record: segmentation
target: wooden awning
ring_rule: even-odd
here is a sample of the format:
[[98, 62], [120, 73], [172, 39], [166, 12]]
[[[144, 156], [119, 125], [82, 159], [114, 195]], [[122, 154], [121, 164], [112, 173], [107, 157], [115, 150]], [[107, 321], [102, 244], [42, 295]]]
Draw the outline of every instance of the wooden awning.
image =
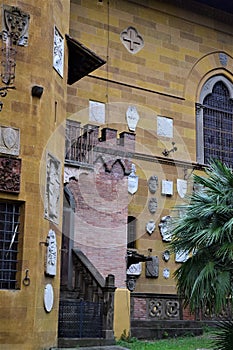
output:
[[67, 84], [71, 85], [90, 73], [103, 65], [107, 62], [101, 58], [89, 49], [73, 38], [66, 34], [66, 38], [68, 47], [68, 77]]

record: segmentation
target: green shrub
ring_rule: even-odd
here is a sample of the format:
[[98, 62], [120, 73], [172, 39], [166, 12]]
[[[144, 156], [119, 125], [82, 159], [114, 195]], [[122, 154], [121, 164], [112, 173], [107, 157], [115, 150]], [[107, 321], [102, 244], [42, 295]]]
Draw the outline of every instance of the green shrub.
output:
[[226, 320], [226, 321], [219, 322], [217, 325], [217, 329], [214, 333], [213, 340], [214, 338], [212, 346], [214, 350], [232, 350], [233, 348], [233, 321], [229, 320]]

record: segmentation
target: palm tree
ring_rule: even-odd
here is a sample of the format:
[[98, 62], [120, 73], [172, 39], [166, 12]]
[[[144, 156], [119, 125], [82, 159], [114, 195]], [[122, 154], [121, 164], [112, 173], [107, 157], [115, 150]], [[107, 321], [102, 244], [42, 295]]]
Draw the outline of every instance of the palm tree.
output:
[[199, 185], [199, 190], [194, 192], [189, 198], [189, 203], [180, 207], [186, 211], [181, 218], [175, 219], [175, 223], [172, 241], [170, 246], [173, 252], [188, 251], [189, 257], [187, 261], [181, 264], [179, 268], [175, 271], [175, 276], [177, 283], [178, 292], [183, 298], [185, 307], [188, 305], [193, 313], [197, 309], [206, 309], [212, 312], [218, 313], [232, 301], [233, 273], [233, 174], [231, 169], [217, 160], [213, 160], [205, 170], [206, 174], [205, 176], [194, 175], [194, 183]]

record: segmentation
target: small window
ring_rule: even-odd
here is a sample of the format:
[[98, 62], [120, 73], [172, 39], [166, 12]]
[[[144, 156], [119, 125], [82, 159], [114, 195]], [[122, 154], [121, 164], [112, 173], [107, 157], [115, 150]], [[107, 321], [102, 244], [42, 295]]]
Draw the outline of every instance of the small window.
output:
[[136, 218], [132, 216], [128, 216], [128, 226], [127, 243], [127, 248], [134, 249], [136, 249]]
[[20, 228], [20, 215], [21, 203], [5, 202], [0, 202], [0, 289], [17, 289], [17, 273], [19, 269], [19, 252]]

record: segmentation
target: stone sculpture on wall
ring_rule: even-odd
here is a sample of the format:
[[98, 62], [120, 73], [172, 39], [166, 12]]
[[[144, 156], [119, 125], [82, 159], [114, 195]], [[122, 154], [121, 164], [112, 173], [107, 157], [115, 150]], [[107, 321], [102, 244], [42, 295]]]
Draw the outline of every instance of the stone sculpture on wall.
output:
[[147, 231], [150, 235], [154, 232], [155, 228], [155, 221], [151, 220], [146, 224], [146, 229]]
[[0, 126], [0, 152], [6, 154], [17, 156], [19, 155], [20, 143], [20, 133], [19, 129], [10, 127], [2, 126]]
[[60, 186], [61, 168], [60, 161], [58, 160], [50, 154], [48, 152], [47, 157], [47, 162], [46, 182], [45, 205], [45, 218], [54, 222], [57, 223], [59, 222], [60, 196]]
[[121, 32], [120, 37], [121, 41], [125, 47], [130, 53], [135, 54], [140, 51], [143, 47], [144, 45], [144, 41], [142, 37], [135, 28], [130, 26], [131, 27], [129, 27]]
[[156, 212], [158, 204], [157, 203], [157, 199], [155, 198], [150, 198], [148, 204], [148, 208], [151, 214], [154, 214]]
[[46, 274], [51, 276], [55, 276], [56, 275], [57, 259], [57, 250], [56, 235], [54, 231], [53, 230], [49, 230], [49, 233], [47, 237], [47, 245], [46, 264]]
[[53, 66], [54, 68], [61, 77], [63, 77], [64, 56], [64, 39], [56, 27], [54, 27], [54, 39], [53, 58]]
[[20, 185], [21, 165], [21, 160], [12, 158], [0, 157], [0, 191], [7, 192], [15, 193], [19, 193], [20, 191]]
[[129, 130], [135, 132], [136, 128], [138, 122], [140, 117], [139, 116], [137, 109], [135, 106], [129, 106], [126, 112], [126, 118]]
[[179, 195], [182, 199], [184, 198], [187, 192], [187, 180], [177, 179], [177, 191]]
[[150, 193], [154, 194], [157, 190], [158, 186], [158, 177], [155, 175], [154, 175], [150, 177], [148, 181], [148, 185]]
[[159, 274], [159, 260], [158, 256], [152, 256], [152, 260], [150, 261], [146, 261], [146, 277], [154, 278], [158, 278]]
[[131, 275], [138, 276], [141, 274], [142, 270], [142, 264], [140, 261], [139, 263], [133, 264], [131, 264], [127, 270], [127, 275]]
[[170, 242], [172, 238], [172, 231], [171, 233], [172, 227], [172, 220], [171, 216], [168, 215], [161, 218], [160, 224], [158, 225], [159, 227], [160, 233], [162, 237], [162, 240], [166, 242]]
[[138, 188], [138, 177], [136, 174], [135, 176], [136, 168], [134, 164], [132, 164], [131, 172], [128, 177], [128, 192], [133, 195], [133, 194], [137, 192]]

